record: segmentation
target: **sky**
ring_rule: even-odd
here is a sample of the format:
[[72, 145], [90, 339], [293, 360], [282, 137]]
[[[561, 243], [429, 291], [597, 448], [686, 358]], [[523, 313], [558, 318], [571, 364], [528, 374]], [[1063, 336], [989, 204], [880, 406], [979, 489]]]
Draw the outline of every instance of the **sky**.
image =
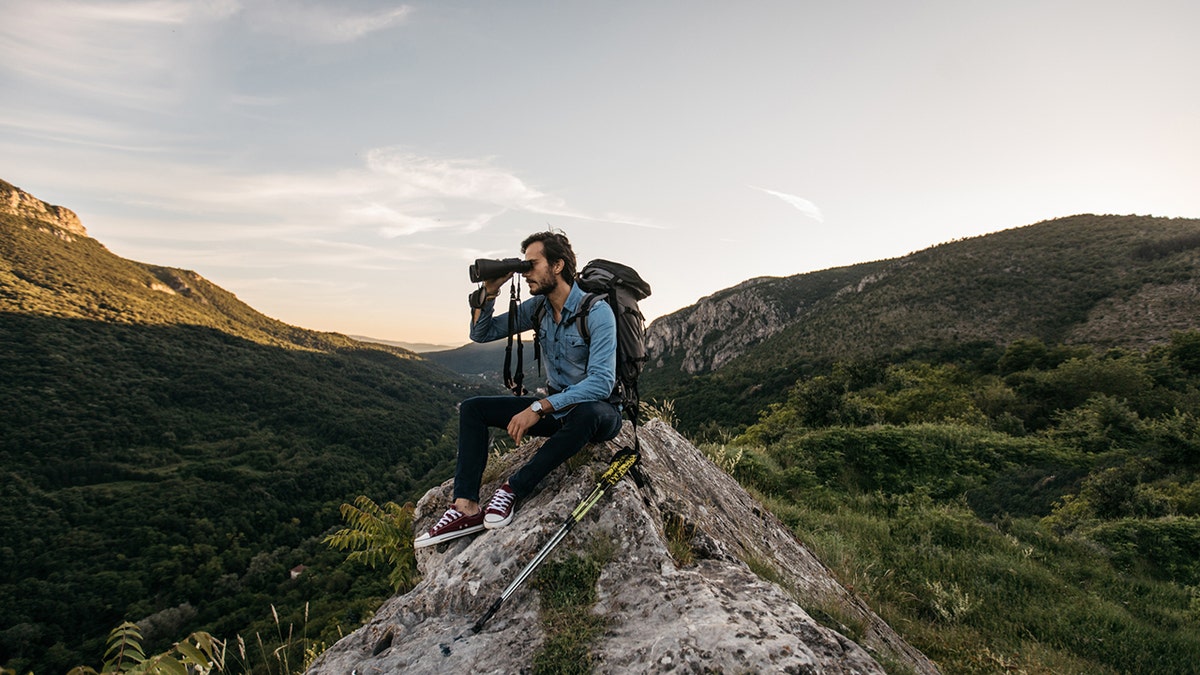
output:
[[552, 228], [568, 234], [581, 264], [595, 257], [621, 261], [638, 269], [654, 291], [641, 305], [650, 321], [752, 277], [789, 275], [905, 255], [937, 244], [1080, 213], [1200, 217], [1200, 4], [1193, 0], [831, 1], [601, 1], [0, 0], [0, 178], [79, 215], [90, 234], [122, 258], [196, 271], [269, 316], [306, 328], [391, 340], [456, 345], [468, 342], [468, 265], [476, 258], [518, 257], [525, 235]]

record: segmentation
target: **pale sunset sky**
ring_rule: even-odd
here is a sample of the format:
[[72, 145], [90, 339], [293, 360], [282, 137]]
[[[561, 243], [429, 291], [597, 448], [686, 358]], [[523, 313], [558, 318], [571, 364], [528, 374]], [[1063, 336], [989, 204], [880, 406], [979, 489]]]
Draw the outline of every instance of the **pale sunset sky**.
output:
[[655, 290], [643, 306], [651, 320], [753, 276], [794, 274], [907, 254], [943, 242], [1084, 212], [1200, 218], [1200, 2], [1186, 1], [961, 0], [844, 2], [564, 1], [0, 0], [0, 179], [78, 213], [90, 234], [123, 258], [194, 270], [268, 315], [307, 328], [396, 340], [456, 345], [467, 342], [468, 264], [477, 257], [516, 257], [524, 235], [551, 227], [567, 232], [579, 257], [621, 260], [640, 270]]

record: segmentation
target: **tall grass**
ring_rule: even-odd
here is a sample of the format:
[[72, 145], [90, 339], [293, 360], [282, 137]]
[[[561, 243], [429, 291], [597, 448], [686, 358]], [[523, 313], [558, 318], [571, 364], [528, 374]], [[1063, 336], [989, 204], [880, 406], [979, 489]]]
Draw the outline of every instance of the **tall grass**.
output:
[[849, 495], [814, 489], [810, 499], [759, 496], [833, 570], [843, 584], [865, 598], [886, 621], [949, 673], [1195, 673], [1200, 663], [1200, 607], [1195, 590], [1117, 570], [1104, 550], [1082, 539], [1060, 537], [1033, 519], [1004, 519], [999, 526], [983, 522], [962, 501], [937, 503], [926, 494], [890, 495], [879, 493]]

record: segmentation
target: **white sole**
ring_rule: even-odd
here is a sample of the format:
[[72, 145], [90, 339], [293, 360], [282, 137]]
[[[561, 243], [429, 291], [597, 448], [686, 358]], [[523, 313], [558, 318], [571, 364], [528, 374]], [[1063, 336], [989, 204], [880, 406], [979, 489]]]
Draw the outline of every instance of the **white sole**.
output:
[[414, 540], [414, 548], [422, 548], [435, 545], [440, 543], [476, 533], [485, 529], [485, 525], [483, 524], [430, 537], [426, 533]]
[[511, 512], [506, 519], [500, 520], [488, 520], [486, 516], [483, 526], [486, 529], [498, 529], [507, 526], [512, 521], [513, 515]]

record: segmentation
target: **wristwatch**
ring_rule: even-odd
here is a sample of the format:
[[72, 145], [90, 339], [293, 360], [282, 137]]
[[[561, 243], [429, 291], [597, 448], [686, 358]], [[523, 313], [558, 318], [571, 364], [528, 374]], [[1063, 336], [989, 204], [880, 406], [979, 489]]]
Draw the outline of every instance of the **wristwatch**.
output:
[[540, 416], [544, 416], [548, 411], [543, 410], [542, 402], [539, 400], [533, 402], [531, 406], [531, 410], [536, 413]]

